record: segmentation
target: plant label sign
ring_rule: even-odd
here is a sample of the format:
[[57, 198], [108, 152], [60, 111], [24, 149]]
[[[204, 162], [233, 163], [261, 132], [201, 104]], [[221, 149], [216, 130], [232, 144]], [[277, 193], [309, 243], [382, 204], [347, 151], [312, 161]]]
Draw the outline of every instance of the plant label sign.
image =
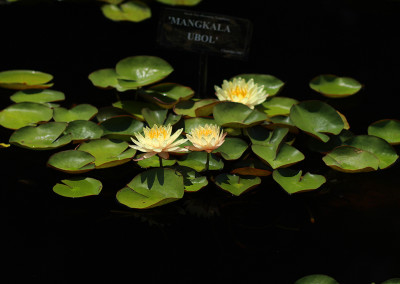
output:
[[218, 54], [222, 56], [243, 59], [247, 58], [249, 52], [250, 42], [252, 31], [252, 25], [250, 21], [245, 19], [222, 15], [178, 9], [165, 9], [160, 16], [157, 41], [163, 47], [182, 49], [194, 52]]

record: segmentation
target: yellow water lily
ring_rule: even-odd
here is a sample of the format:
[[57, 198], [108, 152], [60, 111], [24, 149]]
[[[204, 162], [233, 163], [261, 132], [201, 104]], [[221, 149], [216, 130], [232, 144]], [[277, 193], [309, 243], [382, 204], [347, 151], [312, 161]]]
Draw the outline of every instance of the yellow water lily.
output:
[[136, 161], [152, 157], [152, 156], [157, 155], [164, 159], [169, 159], [169, 152], [185, 152], [189, 150], [178, 146], [188, 141], [185, 139], [180, 139], [175, 141], [179, 136], [182, 133], [183, 129], [178, 129], [172, 136], [172, 127], [170, 124], [166, 126], [161, 125], [161, 126], [154, 125], [152, 128], [147, 127], [143, 128], [144, 136], [138, 132], [134, 134], [136, 139], [131, 138], [132, 142], [136, 145], [130, 145], [130, 147], [142, 152], [146, 153], [140, 158], [135, 160]]
[[228, 133], [223, 133], [219, 126], [212, 124], [206, 124], [206, 125], [196, 127], [191, 130], [190, 134], [186, 134], [186, 136], [193, 146], [186, 146], [189, 150], [194, 151], [205, 151], [210, 153], [217, 148], [221, 146], [224, 142], [225, 137]]
[[263, 103], [267, 99], [268, 95], [264, 89], [263, 85], [260, 86], [251, 79], [248, 81], [240, 77], [236, 77], [231, 81], [224, 80], [221, 87], [215, 86], [216, 95], [220, 101], [229, 101], [241, 103], [247, 105], [249, 108], [254, 109], [254, 106]]

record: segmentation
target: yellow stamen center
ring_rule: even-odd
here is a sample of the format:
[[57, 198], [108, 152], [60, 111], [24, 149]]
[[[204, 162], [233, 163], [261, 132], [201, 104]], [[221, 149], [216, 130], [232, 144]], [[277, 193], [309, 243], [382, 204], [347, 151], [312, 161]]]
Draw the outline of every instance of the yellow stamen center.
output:
[[241, 99], [247, 97], [248, 93], [248, 92], [247, 88], [243, 88], [239, 86], [235, 86], [237, 87], [230, 92], [229, 91], [230, 98], [233, 99], [233, 97], [237, 97]]
[[161, 135], [165, 140], [167, 136], [167, 132], [165, 128], [152, 128], [149, 132], [149, 138], [153, 139], [156, 138], [162, 138], [160, 137]]

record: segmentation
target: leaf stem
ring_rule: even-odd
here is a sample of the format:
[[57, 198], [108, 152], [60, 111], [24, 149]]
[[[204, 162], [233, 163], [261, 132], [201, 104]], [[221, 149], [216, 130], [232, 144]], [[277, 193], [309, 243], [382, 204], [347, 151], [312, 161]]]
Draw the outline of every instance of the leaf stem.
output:
[[207, 152], [206, 164], [205, 169], [207, 172], [209, 169], [209, 164], [210, 158], [210, 154], [211, 153]]

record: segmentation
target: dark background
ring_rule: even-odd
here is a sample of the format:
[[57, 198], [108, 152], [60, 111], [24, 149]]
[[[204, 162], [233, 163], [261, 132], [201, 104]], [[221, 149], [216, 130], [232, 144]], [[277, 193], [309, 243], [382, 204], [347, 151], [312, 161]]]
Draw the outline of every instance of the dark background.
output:
[[[379, 283], [387, 279], [400, 276], [399, 245], [400, 225], [398, 164], [382, 172], [349, 176], [339, 174], [340, 181], [315, 192], [289, 196], [268, 178], [254, 193], [235, 199], [212, 188], [203, 193], [162, 209], [133, 213], [117, 203], [113, 197], [116, 193], [106, 188], [121, 188], [132, 169], [130, 165], [122, 166], [112, 177], [101, 171], [97, 174], [107, 179], [101, 196], [73, 200], [56, 196], [51, 189], [62, 175], [44, 166], [50, 153], [11, 148], [2, 149], [1, 198], [5, 259], [8, 264], [2, 269], [16, 281], [21, 278], [52, 283], [68, 283], [84, 280], [94, 281], [105, 279], [116, 282], [123, 279], [133, 282], [142, 279], [155, 283], [167, 280], [183, 283], [224, 282], [245, 281], [249, 283], [291, 283], [305, 275], [319, 273], [328, 274], [341, 283]], [[197, 7], [183, 8], [250, 19], [254, 25], [249, 60], [236, 60], [210, 55], [208, 59], [208, 76], [207, 95], [214, 96], [213, 86], [239, 73], [261, 73], [274, 75], [286, 83], [280, 95], [300, 99], [320, 99], [326, 101], [345, 114], [355, 134], [365, 134], [368, 124], [383, 118], [399, 118], [397, 99], [400, 90], [398, 82], [400, 1], [323, 0], [315, 1], [247, 1], [241, 2], [204, 0]], [[157, 16], [166, 5], [150, 2], [154, 17], [141, 23], [113, 22], [103, 16], [97, 2], [66, 1], [62, 2], [31, 1], [0, 6], [0, 71], [14, 69], [33, 69], [54, 75], [54, 89], [63, 91], [67, 98], [63, 105], [69, 107], [76, 103], [92, 103], [99, 107], [109, 105], [116, 100], [114, 93], [95, 88], [87, 78], [90, 72], [103, 68], [113, 67], [120, 59], [134, 55], [155, 55], [167, 60], [175, 69], [167, 80], [198, 89], [199, 54], [165, 49], [156, 44]], [[329, 100], [311, 91], [308, 84], [313, 77], [326, 73], [353, 77], [365, 86], [355, 97], [339, 100]], [[8, 90], [1, 90], [0, 102], [5, 107], [10, 104]], [[1, 129], [1, 141], [6, 143], [11, 131]]]

